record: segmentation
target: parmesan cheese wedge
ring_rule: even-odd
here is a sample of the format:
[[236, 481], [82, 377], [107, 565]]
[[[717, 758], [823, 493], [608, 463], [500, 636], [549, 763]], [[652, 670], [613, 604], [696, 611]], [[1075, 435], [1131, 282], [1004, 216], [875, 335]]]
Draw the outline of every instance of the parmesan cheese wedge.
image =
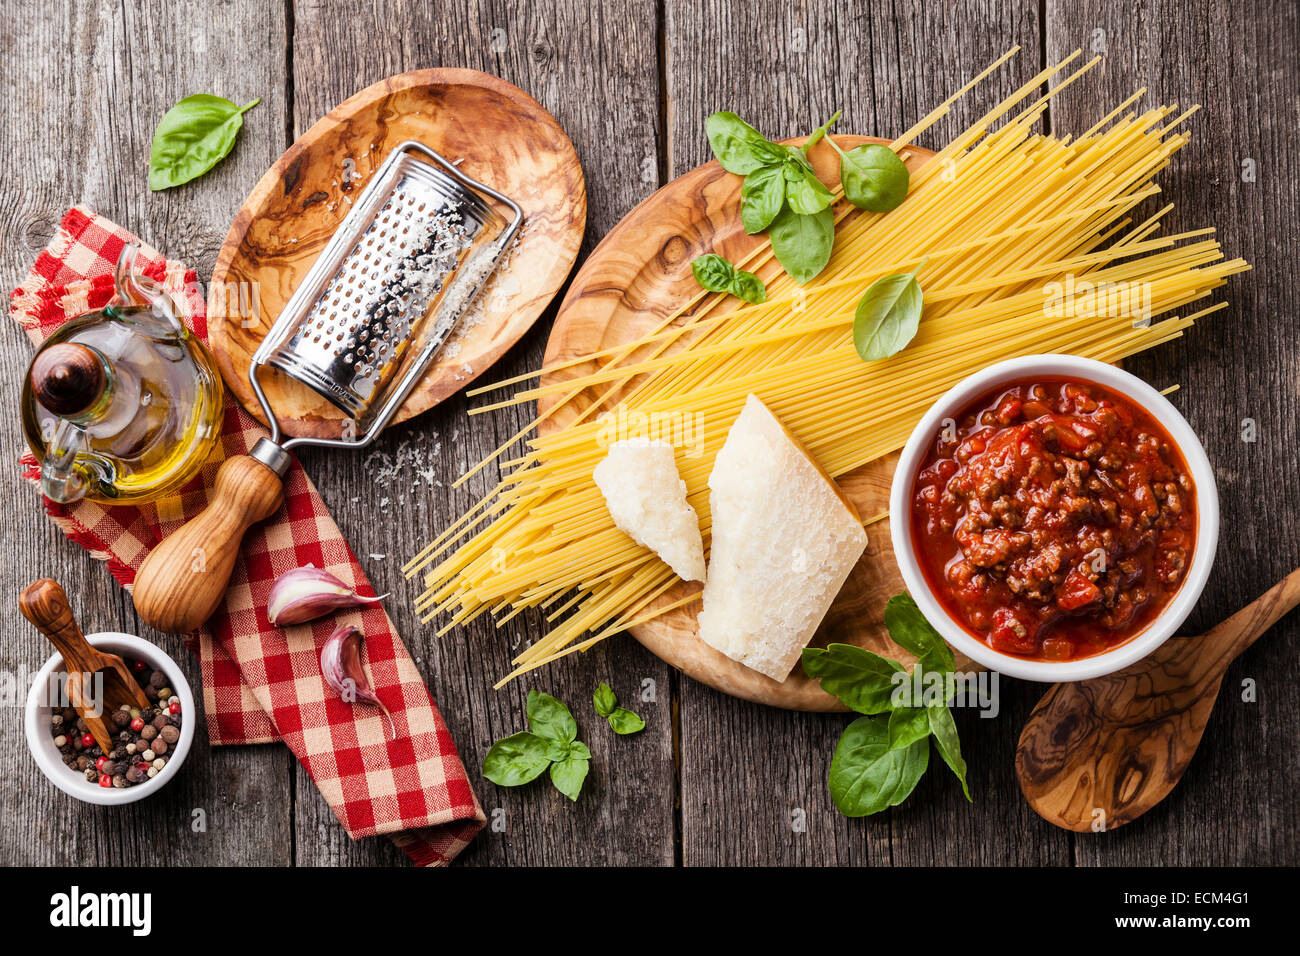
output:
[[663, 440], [629, 439], [613, 443], [592, 474], [616, 526], [639, 544], [655, 552], [683, 580], [704, 581], [706, 568], [698, 516], [686, 499], [686, 484], [681, 479], [675, 463], [673, 445]]
[[777, 681], [785, 681], [866, 547], [867, 537], [855, 508], [804, 448], [761, 401], [751, 393], [718, 454], [709, 479], [712, 535], [708, 573], [698, 625], [701, 640], [735, 660]]

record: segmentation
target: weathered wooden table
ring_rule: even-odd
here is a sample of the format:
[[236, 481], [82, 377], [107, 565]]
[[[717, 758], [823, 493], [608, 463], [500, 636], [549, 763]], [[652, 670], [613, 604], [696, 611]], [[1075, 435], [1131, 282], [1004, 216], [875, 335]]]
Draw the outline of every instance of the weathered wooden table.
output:
[[[1013, 43], [1025, 51], [995, 85], [962, 102], [922, 143], [941, 144], [1005, 92], [1076, 47], [1105, 54], [1102, 68], [1051, 106], [1053, 131], [1081, 131], [1138, 86], [1160, 102], [1202, 103], [1190, 145], [1160, 180], [1177, 207], [1170, 229], [1216, 225], [1227, 254], [1245, 256], [1255, 268], [1226, 289], [1228, 309], [1130, 367], [1159, 387], [1181, 384], [1173, 399], [1197, 429], [1217, 467], [1224, 529], [1215, 573], [1186, 631], [1199, 633], [1300, 564], [1300, 292], [1300, 146], [1297, 9], [1291, 4], [1196, 0], [1019, 3], [713, 2], [341, 2], [105, 3], [20, 0], [0, 24], [4, 175], [0, 177], [0, 278], [15, 285], [70, 203], [86, 203], [207, 276], [239, 202], [278, 153], [333, 105], [376, 79], [421, 66], [467, 66], [497, 74], [529, 91], [560, 120], [578, 148], [590, 190], [587, 252], [624, 213], [662, 183], [709, 158], [702, 120], [713, 109], [732, 108], [773, 135], [794, 135], [842, 107], [841, 130], [896, 135]], [[1300, 860], [1298, 616], [1287, 619], [1232, 667], [1200, 752], [1175, 794], [1140, 822], [1115, 832], [1077, 837], [1047, 825], [1023, 804], [1011, 769], [1016, 738], [1042, 687], [1007, 680], [997, 720], [957, 713], [976, 803], [968, 806], [947, 773], [929, 773], [906, 805], [865, 822], [842, 819], [829, 802], [823, 776], [845, 717], [783, 713], [727, 698], [676, 674], [624, 636], [493, 693], [513, 648], [539, 634], [540, 619], [525, 615], [498, 632], [485, 620], [440, 639], [416, 622], [399, 566], [473, 499], [444, 486], [524, 420], [505, 416], [467, 421], [465, 400], [455, 400], [386, 434], [374, 455], [303, 453], [304, 462], [378, 589], [396, 592], [388, 607], [427, 678], [495, 821], [462, 857], [463, 864], [1138, 864], [1295, 863]], [[118, 809], [79, 806], [44, 781], [20, 741], [21, 700], [9, 694], [10, 768], [0, 778], [0, 861], [23, 863], [401, 864], [405, 858], [384, 839], [352, 843], [284, 747], [195, 748], [181, 776], [155, 799]], [[12, 600], [28, 581], [48, 574], [64, 583], [86, 629], [146, 633], [199, 675], [178, 639], [147, 632], [103, 566], [61, 537], [18, 474], [17, 391], [31, 348], [16, 326], [0, 322], [6, 424], [0, 433], [0, 496], [6, 516], [0, 590]], [[571, 703], [592, 739], [600, 731], [587, 703], [602, 678], [629, 699], [642, 686], [655, 698], [636, 704], [649, 727], [600, 754], [576, 806], [545, 784], [504, 791], [476, 772], [490, 741], [522, 727], [525, 691], [537, 686]], [[158, 117], [180, 97], [202, 91], [262, 104], [249, 115], [234, 154], [205, 179], [154, 195], [145, 185], [151, 134]], [[37, 667], [49, 650], [15, 612], [0, 647], [4, 678]], [[496, 369], [504, 377], [539, 363], [553, 309]], [[437, 489], [415, 489], [408, 448], [440, 448]], [[206, 811], [207, 832], [192, 832], [193, 810]]]

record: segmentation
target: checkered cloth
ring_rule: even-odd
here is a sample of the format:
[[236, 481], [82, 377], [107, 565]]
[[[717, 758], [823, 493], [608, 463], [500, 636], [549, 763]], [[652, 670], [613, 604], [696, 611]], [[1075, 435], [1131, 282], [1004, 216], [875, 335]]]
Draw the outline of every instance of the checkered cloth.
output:
[[[284, 741], [298, 758], [352, 838], [386, 834], [420, 866], [449, 863], [483, 826], [485, 819], [442, 717], [391, 621], [378, 604], [286, 629], [270, 626], [265, 611], [271, 583], [280, 573], [310, 563], [327, 570], [362, 593], [374, 594], [367, 579], [304, 470], [295, 461], [285, 478], [285, 506], [247, 534], [223, 606], [189, 644], [200, 658], [209, 738], [214, 745]], [[146, 505], [108, 507], [85, 501], [65, 506], [45, 499], [45, 510], [69, 538], [91, 551], [128, 590], [147, 551], [204, 507], [217, 470], [225, 456], [246, 453], [266, 431], [227, 395], [220, 447], [179, 495]], [[122, 247], [135, 238], [114, 224], [83, 209], [72, 208], [23, 283], [11, 293], [11, 315], [38, 344], [70, 317], [104, 306], [113, 293], [113, 269]], [[340, 623], [355, 623], [365, 636], [364, 653], [374, 688], [392, 714], [397, 736], [391, 742], [379, 708], [343, 702], [324, 682], [319, 665], [320, 646]], [[194, 272], [144, 246], [137, 262], [174, 297], [194, 333], [207, 339], [205, 302]], [[28, 479], [39, 484], [39, 467], [30, 455], [23, 457]]]

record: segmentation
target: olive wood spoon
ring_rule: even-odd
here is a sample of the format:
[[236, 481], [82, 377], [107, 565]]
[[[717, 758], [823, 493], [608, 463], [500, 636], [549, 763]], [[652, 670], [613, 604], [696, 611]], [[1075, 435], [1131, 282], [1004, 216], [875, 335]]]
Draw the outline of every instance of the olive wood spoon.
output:
[[[85, 722], [96, 742], [107, 755], [113, 750], [112, 734], [104, 722], [104, 716], [125, 704], [142, 709], [152, 706], [120, 656], [98, 650], [88, 643], [76, 621], [62, 586], [50, 579], [41, 579], [29, 585], [19, 596], [19, 610], [55, 647], [62, 657], [67, 678], [65, 686], [69, 702]], [[102, 671], [102, 699], [97, 703], [87, 699], [83, 692], [94, 685], [85, 682]]]
[[1180, 780], [1201, 740], [1228, 665], [1300, 601], [1300, 572], [1299, 568], [1247, 606], [1202, 636], [1170, 639], [1148, 657], [1116, 673], [1089, 680], [1054, 685], [1037, 704], [1020, 736], [1015, 763], [1020, 786], [1029, 805], [1047, 821], [1071, 831], [1111, 830], [1133, 821], [1163, 799]]

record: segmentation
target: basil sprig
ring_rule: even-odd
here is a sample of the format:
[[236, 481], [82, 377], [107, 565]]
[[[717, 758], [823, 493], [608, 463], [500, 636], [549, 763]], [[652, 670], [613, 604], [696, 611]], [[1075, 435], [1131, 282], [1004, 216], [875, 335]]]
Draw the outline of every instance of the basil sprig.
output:
[[567, 706], [552, 696], [535, 690], [529, 690], [526, 707], [530, 731], [513, 734], [494, 743], [484, 758], [483, 775], [500, 786], [518, 786], [532, 781], [549, 767], [551, 783], [572, 801], [576, 801], [588, 773], [591, 753], [587, 746], [577, 739], [577, 724]]
[[206, 94], [184, 97], [162, 117], [155, 130], [151, 148], [149, 175], [149, 188], [154, 191], [175, 187], [205, 174], [230, 153], [243, 122], [242, 115], [260, 102], [259, 98], [242, 107], [224, 98]]
[[697, 282], [704, 288], [710, 291], [730, 293], [748, 302], [756, 304], [765, 301], [766, 295], [765, 285], [760, 278], [753, 273], [737, 269], [725, 258], [716, 254], [707, 254], [692, 260], [692, 270]]
[[[821, 272], [829, 260], [834, 240], [833, 193], [816, 176], [807, 153], [840, 117], [838, 111], [798, 149], [772, 142], [732, 112], [713, 113], [706, 121], [706, 131], [714, 154], [725, 170], [746, 177], [741, 189], [742, 221], [747, 233], [754, 234], [768, 230], [776, 258], [797, 283], [804, 284]], [[701, 285], [714, 291], [732, 291], [729, 287], [714, 288], [700, 279]]]
[[874, 361], [886, 358], [898, 353], [913, 339], [918, 330], [923, 304], [923, 293], [916, 277], [924, 262], [911, 272], [883, 276], [871, 285], [860, 300], [856, 310], [853, 328], [855, 349], [864, 361]]
[[618, 735], [627, 735], [639, 732], [645, 728], [645, 722], [639, 715], [618, 705], [618, 698], [608, 684], [601, 682], [593, 696], [593, 705], [599, 716], [606, 718], [612, 730]]
[[[828, 780], [831, 797], [842, 814], [853, 817], [870, 815], [899, 804], [908, 797], [927, 768], [931, 738], [941, 757], [959, 779], [966, 798], [970, 800], [966, 770], [948, 701], [927, 704], [894, 695], [904, 668], [898, 662], [851, 645], [832, 644], [825, 648], [806, 648], [801, 659], [806, 674], [821, 681], [821, 687], [861, 715], [844, 730], [831, 761]], [[946, 682], [955, 665], [952, 653], [907, 594], [896, 595], [887, 602], [884, 621], [893, 641], [916, 656], [923, 673], [937, 672]]]

